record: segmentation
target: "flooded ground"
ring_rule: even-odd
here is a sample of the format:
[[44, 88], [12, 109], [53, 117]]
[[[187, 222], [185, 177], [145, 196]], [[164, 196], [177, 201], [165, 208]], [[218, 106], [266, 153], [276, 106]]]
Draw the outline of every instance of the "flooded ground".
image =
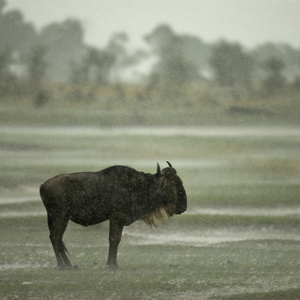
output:
[[188, 210], [187, 212], [188, 214], [205, 215], [215, 215], [244, 216], [299, 216], [300, 218], [300, 206], [298, 207], [292, 207], [294, 208], [288, 207], [266, 208], [248, 208], [250, 207], [238, 208], [234, 207], [228, 208], [193, 208]]
[[[228, 242], [265, 239], [292, 239], [296, 241], [300, 241], [300, 236], [297, 230], [293, 230], [289, 232], [283, 232], [279, 229], [271, 226], [263, 226], [260, 228], [251, 227], [243, 228], [237, 228], [227, 225], [224, 229], [220, 228], [201, 228], [187, 232], [179, 228], [176, 233], [166, 230], [163, 224], [159, 224], [159, 229], [151, 229], [147, 226], [142, 226], [138, 221], [138, 225], [134, 225], [124, 228], [123, 237], [130, 245], [177, 245], [202, 246]], [[211, 208], [194, 206], [187, 209], [186, 215], [195, 217], [201, 220], [203, 216], [211, 216], [216, 218], [220, 218], [226, 216], [236, 217], [240, 216], [257, 217], [287, 217], [300, 218], [300, 206], [296, 207], [257, 208], [253, 207], [246, 207], [242, 208], [234, 207], [217, 207]], [[40, 216], [44, 217], [46, 223], [46, 211], [40, 199], [33, 196], [31, 197], [22, 197], [6, 198], [0, 197], [0, 206], [6, 208], [0, 211], [0, 218], [36, 217]]]
[[[211, 208], [203, 207], [195, 206], [188, 208], [185, 214], [198, 215], [226, 215], [233, 216], [237, 215], [246, 216], [300, 216], [300, 207], [287, 207], [265, 208], [243, 207], [245, 208], [229, 207]], [[24, 206], [23, 210], [15, 209], [11, 208], [11, 210], [7, 209], [6, 211], [0, 211], [0, 217], [11, 216], [23, 216], [45, 215], [46, 213], [45, 209], [42, 206], [40, 198], [32, 197], [22, 197], [6, 198], [0, 197], [0, 205], [19, 204]], [[32, 208], [26, 210], [26, 204], [37, 204], [35, 209], [40, 211], [36, 212], [32, 211]]]
[[156, 233], [154, 230], [153, 233], [135, 232], [128, 228], [124, 230], [125, 237], [131, 245], [170, 245], [199, 247], [216, 245], [228, 242], [248, 241], [257, 240], [255, 241], [268, 239], [269, 240], [283, 239], [289, 240], [300, 241], [300, 237], [297, 232], [283, 232], [266, 227], [260, 229], [246, 228], [235, 228], [237, 229], [230, 228], [222, 229], [203, 229], [199, 228], [199, 230], [188, 233]]
[[254, 136], [258, 137], [273, 136], [293, 136], [300, 137], [300, 128], [290, 127], [212, 127], [190, 126], [178, 127], [174, 126], [170, 127], [161, 127], [157, 126], [149, 127], [142, 126], [138, 127], [116, 127], [108, 128], [86, 127], [25, 127], [2, 126], [0, 129], [0, 133], [15, 134], [22, 134], [22, 133], [38, 135], [61, 135], [74, 136], [74, 135], [97, 136], [117, 136], [121, 135], [150, 136], [174, 136], [209, 137], [249, 137]]

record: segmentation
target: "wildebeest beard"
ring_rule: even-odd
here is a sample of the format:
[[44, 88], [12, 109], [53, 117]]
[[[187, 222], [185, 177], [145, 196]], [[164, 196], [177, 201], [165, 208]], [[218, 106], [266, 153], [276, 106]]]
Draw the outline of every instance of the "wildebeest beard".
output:
[[168, 204], [167, 206], [163, 206], [156, 208], [147, 214], [146, 216], [142, 217], [142, 219], [144, 222], [152, 227], [157, 227], [157, 221], [165, 222], [168, 218], [172, 217], [175, 213], [175, 208], [177, 207], [173, 204]]

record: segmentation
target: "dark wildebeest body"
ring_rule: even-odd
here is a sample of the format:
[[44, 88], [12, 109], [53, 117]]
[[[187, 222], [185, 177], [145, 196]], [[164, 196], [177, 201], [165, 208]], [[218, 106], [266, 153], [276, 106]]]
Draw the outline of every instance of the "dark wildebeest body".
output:
[[186, 193], [181, 180], [174, 169], [169, 162], [169, 167], [161, 170], [157, 164], [157, 174], [146, 174], [125, 166], [113, 166], [98, 172], [85, 172], [59, 175], [48, 180], [40, 186], [40, 194], [47, 211], [50, 236], [59, 268], [72, 267], [66, 253], [66, 248], [61, 240], [69, 220], [81, 225], [86, 226], [97, 224], [110, 219], [109, 234], [109, 251], [107, 265], [111, 268], [118, 268], [117, 261], [117, 250], [121, 238], [123, 227], [127, 226], [140, 219], [151, 225], [155, 225], [155, 219], [161, 219], [165, 216], [170, 216], [183, 213], [186, 209], [187, 205]]

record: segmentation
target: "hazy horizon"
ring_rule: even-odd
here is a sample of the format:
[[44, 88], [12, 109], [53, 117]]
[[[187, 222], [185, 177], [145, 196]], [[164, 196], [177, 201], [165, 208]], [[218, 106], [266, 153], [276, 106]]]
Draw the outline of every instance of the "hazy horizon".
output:
[[299, 33], [300, 23], [300, 0], [266, 0], [262, 1], [256, 0], [245, 1], [241, 0], [230, 0], [226, 1], [214, 0], [209, 2], [202, 0], [190, 0], [186, 1], [174, 0], [161, 1], [157, 0], [104, 1], [90, 0], [80, 2], [73, 0], [54, 0], [47, 2], [36, 0], [7, 0], [5, 10], [18, 9], [23, 13], [26, 22], [32, 22], [38, 29], [53, 22], [61, 22], [68, 18], [76, 18], [82, 22], [85, 32], [85, 43], [100, 47], [106, 46], [111, 34], [119, 32], [126, 32], [133, 47], [142, 46], [144, 35], [149, 33], [158, 25], [164, 23], [169, 25], [177, 33], [195, 35], [207, 42], [214, 42], [222, 38], [234, 42], [238, 42], [246, 47], [251, 48], [266, 42], [281, 43], [287, 43], [296, 48], [300, 48], [300, 37]]

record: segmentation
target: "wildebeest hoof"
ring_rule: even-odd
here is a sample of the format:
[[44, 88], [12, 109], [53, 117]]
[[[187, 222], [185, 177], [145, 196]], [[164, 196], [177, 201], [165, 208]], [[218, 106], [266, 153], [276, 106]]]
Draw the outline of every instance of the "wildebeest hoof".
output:
[[67, 266], [66, 265], [65, 270], [78, 270], [79, 269], [77, 265], [73, 265], [75, 266]]
[[62, 267], [58, 266], [57, 268], [62, 271], [69, 270], [78, 270], [79, 269], [77, 265], [73, 265], [75, 266], [64, 266]]

